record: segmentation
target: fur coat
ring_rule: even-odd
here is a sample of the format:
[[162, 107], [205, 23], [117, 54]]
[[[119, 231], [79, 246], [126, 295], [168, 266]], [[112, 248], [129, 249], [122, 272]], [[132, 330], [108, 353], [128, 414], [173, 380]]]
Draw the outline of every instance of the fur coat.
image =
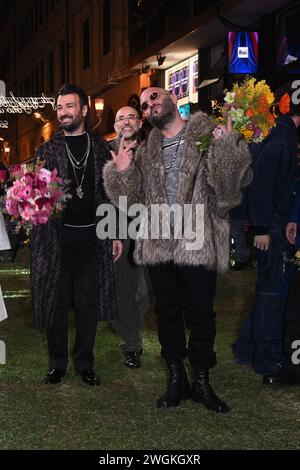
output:
[[[199, 112], [191, 116], [187, 124], [185, 136], [185, 148], [181, 163], [177, 199], [177, 203], [181, 206], [188, 204], [192, 205], [192, 217], [193, 227], [196, 228], [196, 204], [202, 204], [204, 209], [204, 219], [202, 225], [204, 233], [204, 239], [200, 249], [186, 249], [190, 240], [184, 236], [180, 239], [163, 239], [160, 235], [158, 239], [137, 238], [134, 257], [137, 264], [146, 264], [150, 265], [172, 261], [178, 265], [203, 265], [209, 269], [221, 272], [226, 271], [229, 266], [229, 232], [228, 211], [240, 203], [242, 197], [241, 188], [249, 184], [252, 178], [251, 159], [246, 143], [240, 134], [233, 132], [219, 139], [213, 139], [207, 151], [200, 151], [196, 143], [200, 136], [210, 133], [214, 127], [209, 117], [205, 113]], [[118, 205], [120, 195], [128, 196], [128, 207], [135, 203], [143, 203], [147, 208], [148, 221], [150, 224], [151, 204], [168, 204], [164, 180], [164, 171], [160, 131], [155, 127], [150, 133], [147, 141], [142, 143], [138, 150], [130, 167], [126, 171], [117, 172], [114, 161], [107, 162], [104, 168], [104, 181], [107, 194], [114, 204]]]
[[[35, 226], [32, 232], [30, 244], [31, 250], [31, 287], [34, 321], [36, 325], [48, 329], [53, 323], [59, 291], [59, 281], [61, 252], [62, 218], [48, 220], [47, 224]], [[117, 305], [113, 272], [112, 253], [112, 241], [108, 239], [99, 241], [95, 233], [96, 243], [97, 271], [97, 294], [98, 320], [114, 320], [117, 316]], [[59, 175], [64, 179], [68, 179], [68, 167], [64, 134], [60, 130], [52, 139], [41, 146], [37, 153], [36, 157], [46, 161], [46, 168], [51, 170], [57, 167]], [[103, 164], [109, 159], [108, 146], [104, 141], [90, 134], [95, 164], [95, 206], [107, 202], [102, 179]]]

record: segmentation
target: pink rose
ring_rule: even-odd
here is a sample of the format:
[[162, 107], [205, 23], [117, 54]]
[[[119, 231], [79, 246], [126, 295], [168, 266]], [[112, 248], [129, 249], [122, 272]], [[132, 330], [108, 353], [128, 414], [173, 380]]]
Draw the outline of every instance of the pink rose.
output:
[[41, 168], [38, 175], [39, 179], [40, 180], [46, 182], [46, 184], [50, 184], [51, 180], [51, 172], [48, 170], [44, 168]]
[[32, 186], [33, 184], [33, 175], [29, 173], [28, 173], [22, 178], [22, 182], [26, 185], [28, 185]]
[[6, 209], [8, 213], [14, 217], [19, 217], [18, 204], [15, 200], [8, 197], [6, 199]]
[[21, 199], [21, 194], [23, 187], [23, 183], [22, 185], [21, 181], [15, 181], [11, 189], [11, 196], [13, 199], [17, 199], [17, 200]]

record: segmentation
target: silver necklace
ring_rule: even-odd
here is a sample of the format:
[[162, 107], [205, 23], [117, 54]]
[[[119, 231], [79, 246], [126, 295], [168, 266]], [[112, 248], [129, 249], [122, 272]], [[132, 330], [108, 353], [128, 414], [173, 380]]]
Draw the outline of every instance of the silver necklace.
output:
[[87, 147], [85, 152], [83, 156], [80, 160], [77, 160], [72, 153], [66, 141], [66, 147], [67, 153], [71, 163], [72, 163], [72, 166], [79, 170], [83, 168], [86, 164], [87, 159], [90, 152], [90, 138], [88, 133], [87, 136]]
[[167, 170], [176, 167], [177, 161], [177, 155], [179, 147], [183, 137], [184, 137], [184, 128], [180, 131], [178, 143], [177, 144], [176, 149], [172, 157], [172, 160], [170, 164], [169, 165], [165, 165], [164, 168]]
[[[79, 198], [82, 199], [84, 195], [82, 188], [83, 183], [86, 171], [89, 153], [90, 153], [90, 138], [88, 134], [87, 135], [88, 140], [87, 149], [84, 156], [85, 160], [83, 164], [79, 168], [77, 161], [69, 150], [67, 145], [66, 143], [67, 150], [67, 154], [72, 167], [76, 183], [76, 193]], [[80, 185], [76, 174], [76, 169], [81, 169], [84, 168], [84, 170], [81, 178]], [[73, 160], [75, 160], [76, 164], [74, 164]], [[82, 160], [81, 158], [80, 163]], [[73, 159], [71, 157], [72, 155]]]

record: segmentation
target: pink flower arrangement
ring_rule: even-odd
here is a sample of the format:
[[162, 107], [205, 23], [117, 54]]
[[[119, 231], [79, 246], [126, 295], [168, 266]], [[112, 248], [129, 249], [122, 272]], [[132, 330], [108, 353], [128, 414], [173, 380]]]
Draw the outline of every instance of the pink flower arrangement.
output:
[[12, 217], [13, 221], [15, 221], [17, 230], [23, 227], [27, 232], [35, 225], [47, 223], [49, 219], [57, 216], [63, 209], [67, 200], [71, 197], [67, 192], [67, 184], [59, 177], [56, 169], [50, 171], [44, 167], [45, 162], [41, 161], [36, 164], [20, 164], [12, 166], [10, 170], [10, 177], [13, 182], [12, 186], [7, 189], [6, 196], [6, 210]]

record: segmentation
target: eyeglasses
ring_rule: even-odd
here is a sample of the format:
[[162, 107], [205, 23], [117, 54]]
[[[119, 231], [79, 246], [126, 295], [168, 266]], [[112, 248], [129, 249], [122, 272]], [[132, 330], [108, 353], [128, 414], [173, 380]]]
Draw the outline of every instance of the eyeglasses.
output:
[[129, 115], [121, 115], [116, 121], [115, 119], [115, 123], [121, 122], [119, 123], [122, 123], [126, 121], [126, 120], [130, 121], [134, 121], [139, 119], [139, 117], [137, 116], [135, 116], [131, 114]]
[[[152, 92], [149, 97], [149, 98], [151, 101], [152, 102], [156, 100], [160, 95], [158, 92]], [[143, 102], [140, 107], [140, 109], [144, 112], [148, 109], [149, 105], [147, 102]]]

